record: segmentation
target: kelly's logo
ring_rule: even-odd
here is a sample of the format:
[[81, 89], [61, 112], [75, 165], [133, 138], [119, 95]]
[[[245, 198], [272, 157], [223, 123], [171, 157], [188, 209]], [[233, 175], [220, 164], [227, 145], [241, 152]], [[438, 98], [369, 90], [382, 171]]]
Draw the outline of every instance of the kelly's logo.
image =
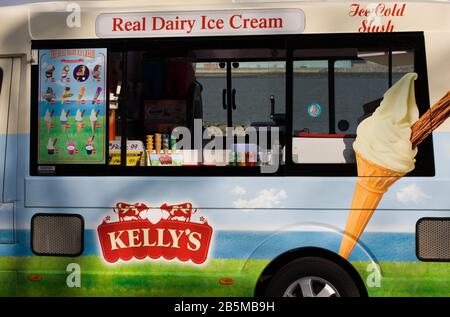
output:
[[200, 217], [198, 222], [191, 221], [192, 216], [196, 211], [189, 202], [177, 205], [162, 204], [158, 210], [151, 209], [144, 203], [131, 204], [118, 202], [113, 210], [117, 217], [117, 221], [111, 221], [111, 217], [107, 216], [97, 228], [100, 243], [104, 259], [112, 264], [120, 259], [126, 261], [133, 258], [144, 259], [148, 257], [152, 259], [164, 258], [170, 260], [176, 258], [182, 261], [190, 260], [198, 265], [205, 262], [207, 258], [213, 230], [204, 217]]

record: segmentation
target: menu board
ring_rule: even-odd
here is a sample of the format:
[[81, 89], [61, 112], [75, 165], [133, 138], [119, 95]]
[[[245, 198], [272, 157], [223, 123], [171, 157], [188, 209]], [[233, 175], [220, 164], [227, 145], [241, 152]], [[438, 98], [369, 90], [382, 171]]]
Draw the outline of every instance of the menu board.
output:
[[106, 68], [107, 52], [106, 48], [98, 48], [94, 49], [84, 48], [82, 49], [56, 49], [39, 51], [39, 111], [38, 164], [105, 164], [106, 110]]

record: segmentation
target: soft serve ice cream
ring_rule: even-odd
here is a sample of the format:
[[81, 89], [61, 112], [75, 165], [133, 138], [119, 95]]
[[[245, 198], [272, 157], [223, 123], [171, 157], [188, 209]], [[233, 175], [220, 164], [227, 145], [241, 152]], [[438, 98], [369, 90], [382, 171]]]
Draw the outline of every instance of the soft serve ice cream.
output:
[[66, 111], [68, 112], [66, 113], [63, 108], [61, 111], [60, 118], [62, 133], [65, 134], [67, 128], [68, 118], [68, 114], [70, 110]]
[[413, 149], [411, 141], [411, 127], [418, 120], [419, 114], [414, 95], [414, 81], [418, 75], [414, 73], [408, 73], [386, 92], [380, 105], [371, 116], [360, 123], [357, 129], [357, 136], [353, 146], [357, 160], [358, 176], [352, 202], [339, 252], [342, 257], [347, 259], [350, 255], [383, 196], [390, 186], [407, 173], [414, 169], [417, 149]]
[[95, 111], [96, 110], [92, 109], [90, 115], [90, 121], [96, 122], [95, 121], [97, 120], [97, 116]]
[[417, 153], [417, 148], [412, 149], [412, 144], [410, 140], [411, 132], [411, 126], [419, 119], [419, 112], [416, 103], [414, 91], [414, 81], [418, 75], [414, 73], [408, 73], [386, 92], [380, 106], [376, 110], [371, 116], [360, 123], [357, 129], [357, 138], [353, 145], [354, 150], [367, 160], [386, 168], [405, 173], [412, 171], [414, 169], [415, 157]]
[[83, 126], [83, 121], [84, 109], [83, 112], [78, 109], [77, 109], [75, 117], [76, 125], [77, 129], [77, 133], [80, 134], [81, 129]]
[[63, 122], [67, 122], [68, 119], [67, 116], [66, 112], [65, 112], [63, 108], [61, 111], [60, 117], [60, 121]]
[[52, 122], [52, 113], [47, 109], [45, 113], [44, 119], [45, 123], [46, 121], [47, 131], [49, 134], [50, 130]]
[[79, 122], [83, 120], [80, 109], [77, 109], [76, 116], [75, 114], [75, 119], [78, 123]]
[[47, 148], [48, 154], [54, 154], [55, 151], [54, 146], [54, 140], [51, 138], [49, 138], [47, 144]]
[[90, 115], [90, 119], [91, 125], [92, 135], [94, 135], [96, 126], [97, 118], [97, 114], [99, 113], [96, 113], [94, 109], [92, 109]]

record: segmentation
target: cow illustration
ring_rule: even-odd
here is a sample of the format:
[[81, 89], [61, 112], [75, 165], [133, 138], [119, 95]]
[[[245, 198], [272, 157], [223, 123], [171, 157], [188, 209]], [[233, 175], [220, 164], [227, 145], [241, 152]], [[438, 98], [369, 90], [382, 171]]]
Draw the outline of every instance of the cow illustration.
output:
[[189, 222], [191, 218], [192, 214], [193, 214], [198, 210], [196, 209], [192, 209], [192, 204], [190, 203], [185, 203], [177, 205], [168, 205], [165, 203], [161, 205], [160, 209], [169, 213], [169, 218], [168, 216], [167, 220], [171, 220], [174, 218], [179, 218], [180, 222], [183, 217], [185, 222]]
[[119, 219], [119, 221], [125, 221], [125, 217], [127, 217], [132, 218], [128, 220], [142, 220], [140, 213], [145, 210], [148, 210], [149, 208], [146, 204], [142, 203], [131, 204], [120, 202], [116, 204], [115, 208], [113, 208], [113, 211], [118, 215]]

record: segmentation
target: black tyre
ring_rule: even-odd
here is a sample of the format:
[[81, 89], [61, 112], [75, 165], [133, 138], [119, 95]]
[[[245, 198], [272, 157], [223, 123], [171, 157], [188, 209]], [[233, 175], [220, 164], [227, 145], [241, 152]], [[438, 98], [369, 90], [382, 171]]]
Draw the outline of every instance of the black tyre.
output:
[[265, 295], [272, 297], [358, 297], [363, 296], [351, 275], [344, 269], [337, 264], [324, 258], [316, 257], [304, 257], [289, 263], [280, 269], [272, 278], [267, 287]]

